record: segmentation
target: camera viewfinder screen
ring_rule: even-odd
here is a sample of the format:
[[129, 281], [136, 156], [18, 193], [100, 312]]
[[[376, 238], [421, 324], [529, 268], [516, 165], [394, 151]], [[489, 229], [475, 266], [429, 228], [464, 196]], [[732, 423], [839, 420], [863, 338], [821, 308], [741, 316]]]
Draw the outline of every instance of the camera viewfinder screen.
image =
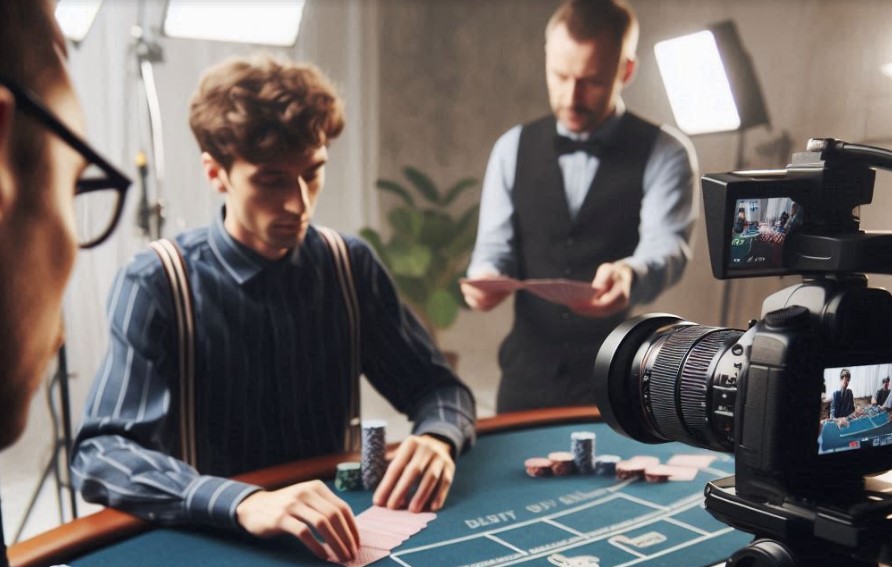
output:
[[890, 394], [890, 374], [892, 363], [825, 369], [823, 374], [825, 390], [822, 406], [818, 451], [819, 455], [892, 445], [892, 398]]
[[783, 247], [786, 236], [800, 224], [802, 219], [800, 206], [787, 197], [771, 198], [738, 199], [734, 208], [728, 266], [729, 270], [758, 270], [783, 268]]

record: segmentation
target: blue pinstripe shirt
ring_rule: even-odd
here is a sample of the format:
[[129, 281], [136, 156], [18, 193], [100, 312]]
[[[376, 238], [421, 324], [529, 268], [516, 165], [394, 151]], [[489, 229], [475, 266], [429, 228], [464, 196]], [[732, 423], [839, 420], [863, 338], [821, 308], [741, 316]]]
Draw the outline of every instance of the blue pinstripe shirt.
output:
[[[111, 338], [108, 353], [96, 376], [87, 401], [84, 420], [76, 439], [72, 465], [74, 482], [87, 500], [120, 508], [150, 520], [171, 524], [188, 522], [235, 527], [235, 506], [258, 488], [223, 478], [284, 462], [342, 450], [350, 379], [350, 350], [344, 303], [329, 249], [312, 226], [303, 245], [278, 261], [268, 261], [233, 239], [223, 227], [223, 212], [208, 226], [176, 237], [188, 265], [195, 315], [195, 407], [198, 471], [169, 455], [179, 455], [177, 391], [179, 378], [176, 325], [169, 285], [156, 255], [151, 250], [140, 254], [117, 275], [108, 304]], [[360, 306], [362, 370], [376, 389], [414, 422], [414, 434], [434, 434], [449, 440], [459, 453], [473, 442], [475, 413], [472, 395], [453, 373], [416, 319], [400, 304], [390, 277], [363, 241], [347, 237]]]

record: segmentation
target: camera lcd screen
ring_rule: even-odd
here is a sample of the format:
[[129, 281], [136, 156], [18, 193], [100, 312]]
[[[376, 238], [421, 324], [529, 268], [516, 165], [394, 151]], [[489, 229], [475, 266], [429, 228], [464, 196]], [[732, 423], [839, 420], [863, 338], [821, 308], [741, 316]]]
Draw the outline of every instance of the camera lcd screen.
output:
[[823, 369], [825, 394], [822, 405], [818, 443], [818, 455], [840, 452], [883, 447], [892, 444], [892, 397], [890, 393], [890, 374], [892, 363]]
[[787, 235], [802, 222], [801, 207], [789, 197], [776, 197], [774, 198], [757, 198], [737, 199], [732, 214], [733, 215], [728, 266], [729, 271], [737, 271], [779, 269], [783, 267], [783, 247]]

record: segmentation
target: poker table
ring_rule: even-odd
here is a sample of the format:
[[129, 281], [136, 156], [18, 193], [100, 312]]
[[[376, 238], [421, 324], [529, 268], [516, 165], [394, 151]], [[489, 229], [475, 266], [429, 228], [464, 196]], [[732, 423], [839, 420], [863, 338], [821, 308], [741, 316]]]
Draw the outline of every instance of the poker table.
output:
[[[700, 469], [693, 481], [654, 483], [600, 476], [529, 477], [524, 468], [524, 459], [570, 449], [570, 432], [593, 431], [596, 435], [596, 454], [614, 454], [626, 459], [639, 455], [656, 456], [664, 463], [673, 456], [709, 453], [681, 444], [644, 445], [618, 435], [601, 422], [595, 408], [563, 408], [502, 415], [479, 421], [477, 446], [458, 460], [455, 480], [445, 507], [427, 526], [374, 565], [379, 566], [444, 566], [557, 565], [567, 567], [587, 567], [615, 565], [715, 565], [753, 539], [717, 521], [702, 508], [704, 483], [733, 473], [733, 456], [719, 453], [708, 467]], [[128, 514], [108, 509], [64, 525], [9, 548], [10, 564], [17, 567], [67, 563], [73, 567], [182, 565], [251, 566], [331, 565], [312, 556], [295, 540], [283, 537], [263, 541], [232, 533], [190, 528], [176, 529], [156, 528]], [[342, 454], [310, 459], [237, 477], [270, 489], [313, 478], [332, 479], [337, 462], [358, 458]], [[357, 514], [371, 506], [370, 491], [338, 492]]]

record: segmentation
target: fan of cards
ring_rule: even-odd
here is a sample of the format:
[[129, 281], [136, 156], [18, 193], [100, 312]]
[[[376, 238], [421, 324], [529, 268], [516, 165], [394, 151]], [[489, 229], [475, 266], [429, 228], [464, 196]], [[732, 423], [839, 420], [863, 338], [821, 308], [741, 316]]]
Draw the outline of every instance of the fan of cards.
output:
[[[391, 550], [401, 544], [413, 535], [426, 527], [429, 522], [436, 518], [436, 513], [413, 513], [406, 510], [394, 510], [374, 506], [355, 516], [360, 539], [360, 546], [359, 551], [355, 559], [349, 562], [340, 564], [350, 567], [362, 567], [388, 556]], [[331, 549], [327, 548], [330, 562], [339, 563]]]
[[514, 292], [520, 290], [524, 290], [553, 303], [571, 306], [588, 302], [596, 296], [597, 292], [590, 283], [563, 279], [538, 279], [518, 280], [514, 278], [501, 276], [502, 277], [463, 279], [459, 282], [466, 284], [485, 292]]

